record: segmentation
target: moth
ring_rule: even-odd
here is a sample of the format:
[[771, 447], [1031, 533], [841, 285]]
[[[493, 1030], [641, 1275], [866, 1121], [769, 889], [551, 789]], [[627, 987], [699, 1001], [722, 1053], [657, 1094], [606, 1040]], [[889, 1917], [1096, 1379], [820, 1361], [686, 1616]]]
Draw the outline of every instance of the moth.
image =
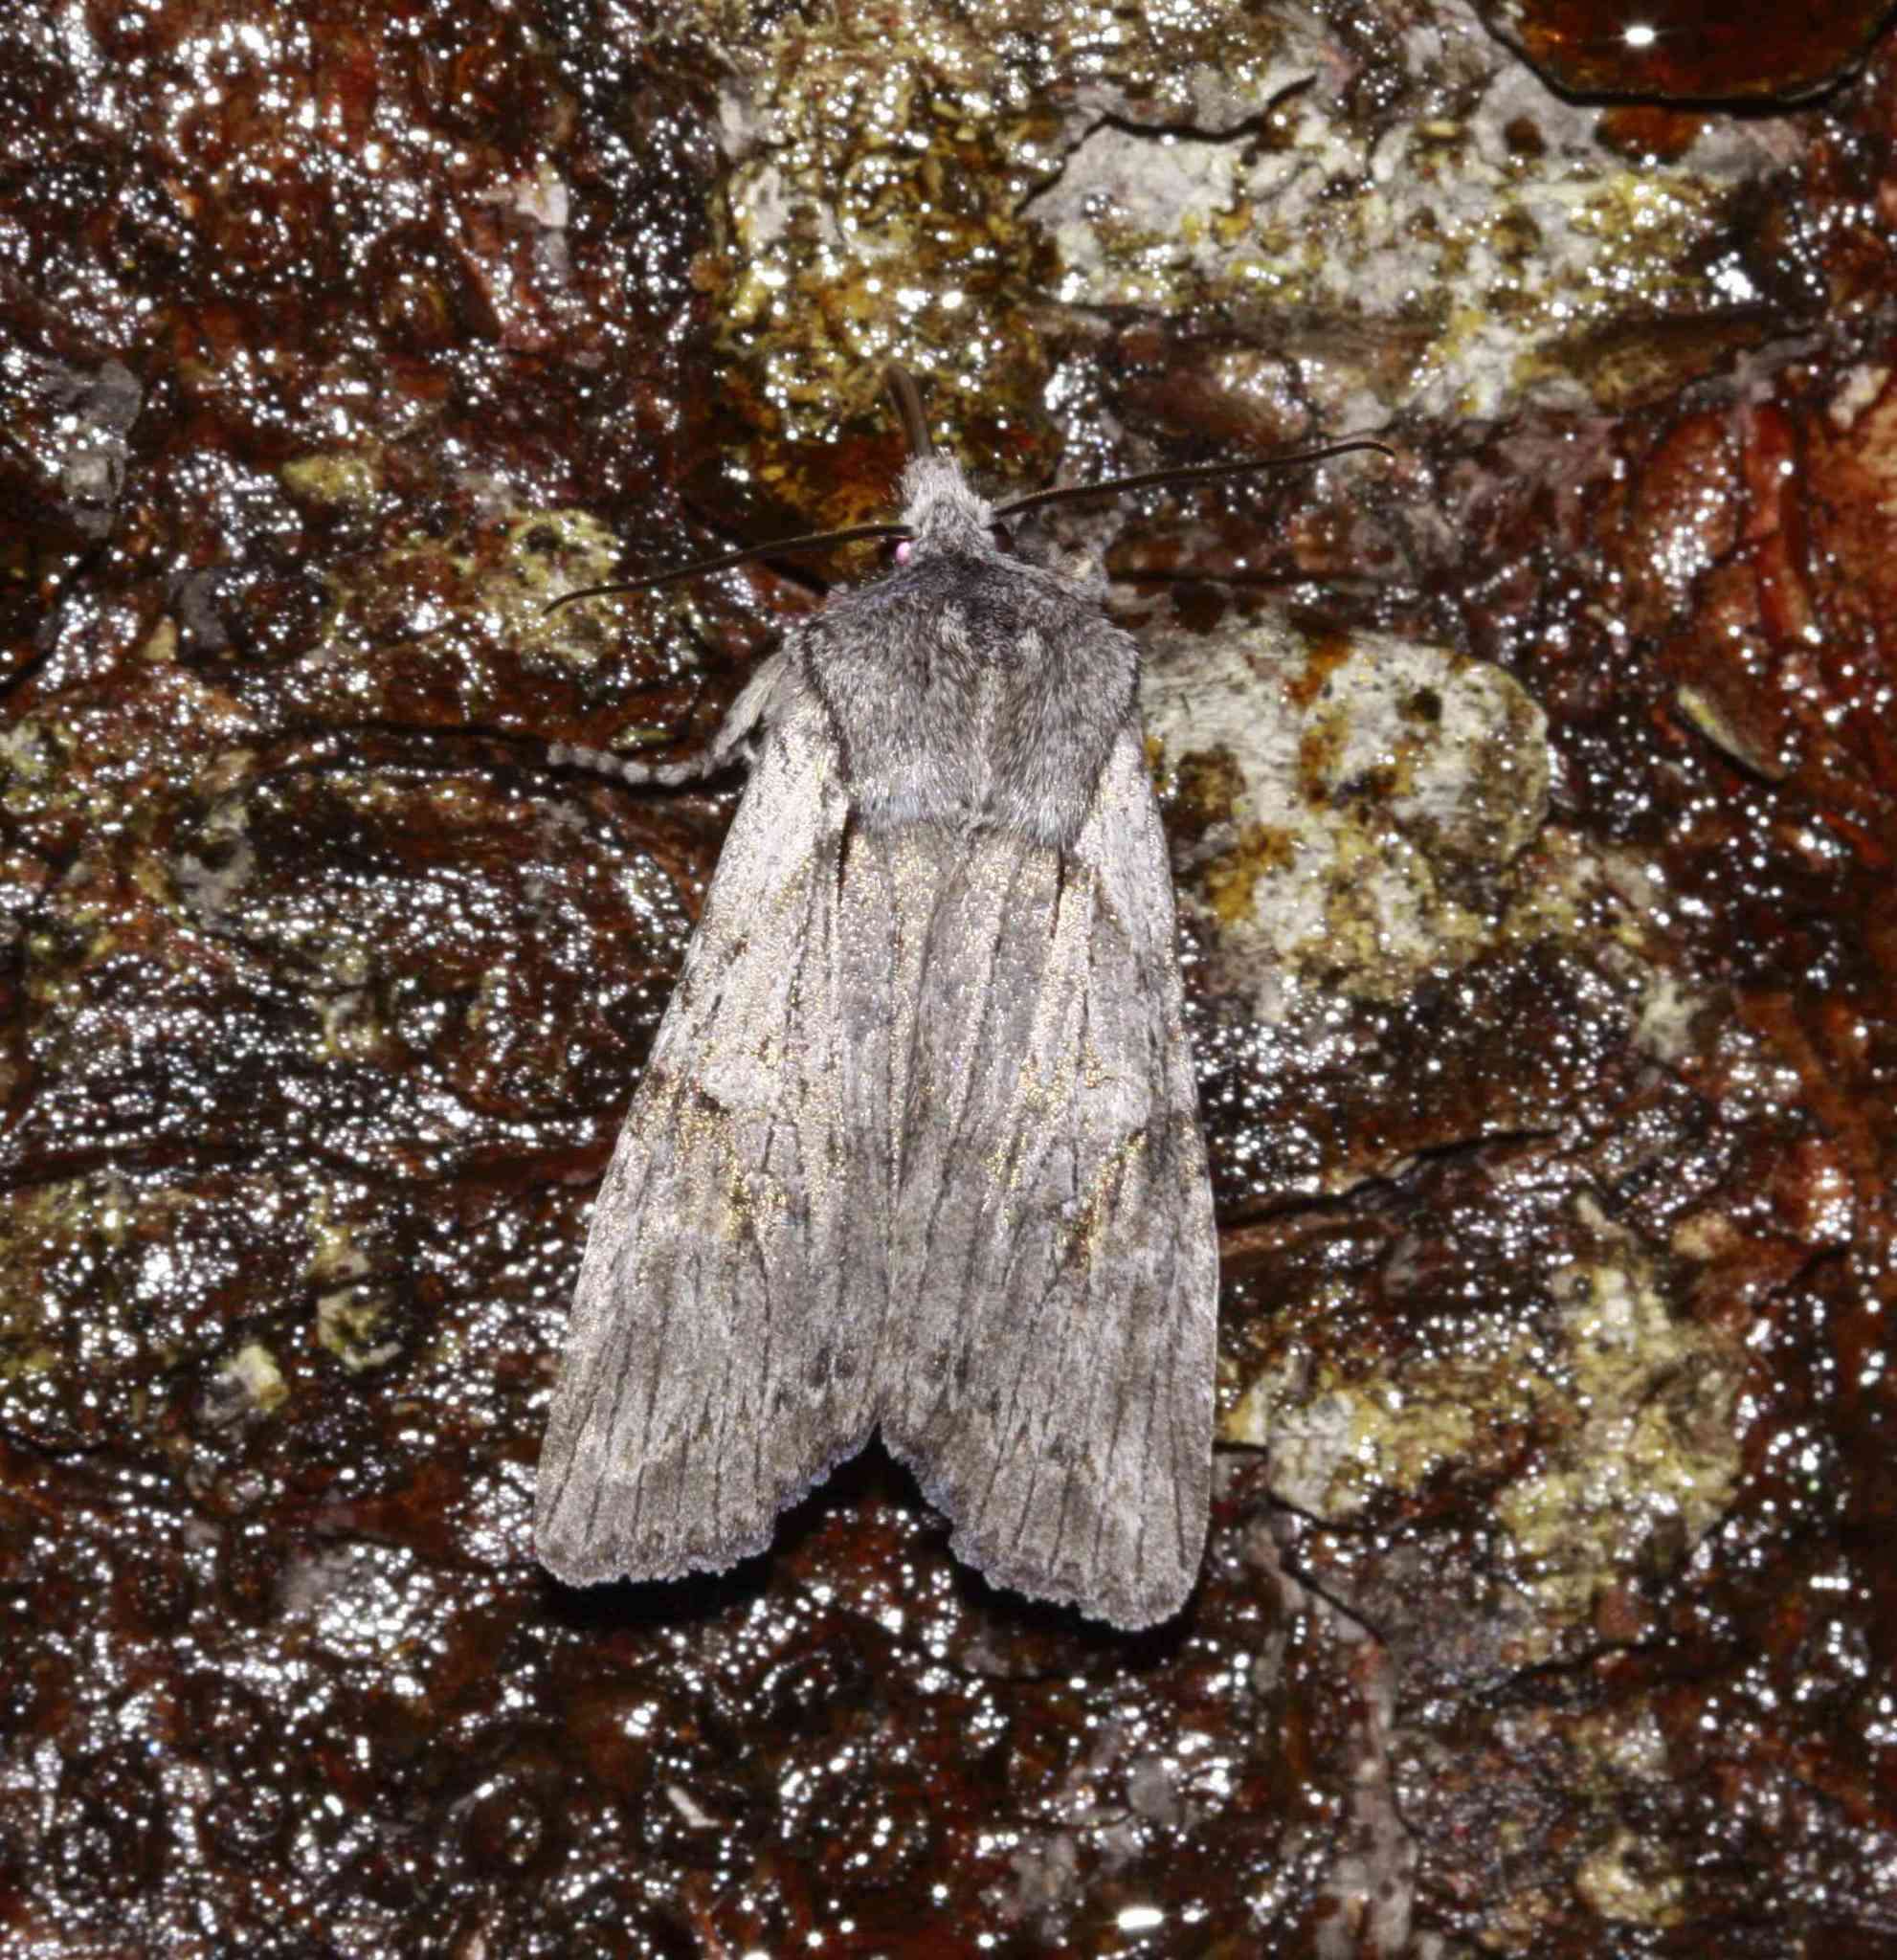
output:
[[[534, 1543], [545, 1567], [572, 1585], [721, 1569], [768, 1546], [777, 1514], [878, 1433], [952, 1526], [951, 1549], [993, 1582], [1133, 1630], [1172, 1616], [1194, 1586], [1208, 1524], [1218, 1262], [1214, 1210], [1183, 1012], [1170, 867], [1138, 719], [1136, 645], [1082, 585], [1008, 555], [995, 525], [1060, 490], [993, 510], [929, 439], [913, 382], [889, 377], [911, 440], [901, 522], [810, 540], [904, 535], [898, 566], [790, 629], [697, 761], [654, 768], [568, 750], [640, 783], [677, 783], [743, 761], [751, 772], [595, 1207], [539, 1467]], [[1254, 461], [1129, 479], [1137, 483], [1260, 466]]]

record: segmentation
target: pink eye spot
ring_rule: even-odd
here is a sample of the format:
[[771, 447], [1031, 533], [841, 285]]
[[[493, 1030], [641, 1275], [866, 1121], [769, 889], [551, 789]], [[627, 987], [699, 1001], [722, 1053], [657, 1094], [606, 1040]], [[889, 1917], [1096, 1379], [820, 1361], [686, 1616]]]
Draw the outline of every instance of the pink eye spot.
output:
[[895, 549], [895, 562], [899, 565], [905, 565], [910, 558], [912, 547], [912, 541], [904, 540], [898, 543]]

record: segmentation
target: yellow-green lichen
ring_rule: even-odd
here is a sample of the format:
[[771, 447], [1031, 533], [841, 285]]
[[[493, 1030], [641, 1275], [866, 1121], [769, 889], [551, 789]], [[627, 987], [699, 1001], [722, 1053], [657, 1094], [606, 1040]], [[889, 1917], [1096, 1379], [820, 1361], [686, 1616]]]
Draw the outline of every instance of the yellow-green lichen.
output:
[[261, 1342], [253, 1341], [246, 1343], [220, 1363], [214, 1372], [222, 1405], [268, 1414], [282, 1406], [289, 1396], [289, 1389], [274, 1355]]
[[312, 455], [292, 459], [280, 466], [279, 475], [287, 490], [301, 501], [334, 506], [366, 508], [372, 505], [380, 492], [381, 475], [379, 460], [356, 452]]
[[1253, 823], [1242, 826], [1234, 843], [1204, 862], [1199, 875], [1206, 901], [1223, 924], [1231, 924], [1252, 913], [1255, 889], [1261, 878], [1290, 865], [1296, 847], [1296, 835], [1289, 828]]
[[1647, 1834], [1637, 1834], [1622, 1825], [1582, 1862], [1574, 1877], [1575, 1892], [1601, 1919], [1653, 1928], [1680, 1926], [1685, 1919], [1686, 1878], [1677, 1866], [1672, 1850]]
[[1745, 1357], [1734, 1342], [1669, 1307], [1636, 1244], [1583, 1195], [1575, 1199], [1576, 1225], [1598, 1251], [1551, 1276], [1558, 1307], [1552, 1324], [1522, 1328], [1498, 1321], [1485, 1343], [1463, 1336], [1453, 1352], [1403, 1356], [1399, 1371], [1386, 1376], [1290, 1354], [1254, 1379], [1220, 1426], [1224, 1439], [1271, 1449], [1273, 1491], [1308, 1514], [1343, 1522], [1380, 1499], [1414, 1497], [1438, 1474], [1490, 1475], [1506, 1464], [1487, 1505], [1500, 1536], [1490, 1561], [1496, 1575], [1535, 1606], [1531, 1619], [1520, 1620], [1518, 1661], [1547, 1657], [1566, 1630], [1590, 1628], [1600, 1598], [1678, 1565], [1729, 1504], [1740, 1470], [1740, 1439], [1734, 1408]]
[[318, 1299], [316, 1308], [316, 1335], [319, 1346], [333, 1355], [349, 1372], [361, 1372], [392, 1360], [402, 1351], [399, 1341], [377, 1338], [387, 1324], [390, 1311], [388, 1300], [378, 1291], [366, 1286], [349, 1286], [324, 1294]]

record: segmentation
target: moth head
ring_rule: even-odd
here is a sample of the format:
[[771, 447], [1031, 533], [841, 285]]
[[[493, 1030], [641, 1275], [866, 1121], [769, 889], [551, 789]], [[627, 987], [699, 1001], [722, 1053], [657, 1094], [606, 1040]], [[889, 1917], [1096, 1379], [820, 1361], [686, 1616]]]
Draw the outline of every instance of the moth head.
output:
[[910, 533], [906, 548], [898, 546], [898, 563], [905, 562], [914, 554], [941, 551], [978, 554], [993, 551], [993, 512], [990, 503], [971, 489], [955, 459], [938, 452], [913, 457], [904, 470], [902, 525]]

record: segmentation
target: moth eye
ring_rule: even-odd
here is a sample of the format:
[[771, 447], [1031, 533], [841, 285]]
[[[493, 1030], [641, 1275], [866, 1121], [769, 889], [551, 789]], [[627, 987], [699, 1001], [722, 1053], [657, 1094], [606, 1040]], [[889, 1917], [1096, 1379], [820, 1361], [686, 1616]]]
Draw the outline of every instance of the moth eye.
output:
[[894, 564], [900, 567], [908, 564], [912, 550], [912, 541], [904, 539], [893, 541], [892, 545], [885, 547]]
[[1008, 526], [999, 523], [990, 524], [991, 535], [997, 548], [1005, 554], [1012, 556], [1015, 555], [1012, 533]]

